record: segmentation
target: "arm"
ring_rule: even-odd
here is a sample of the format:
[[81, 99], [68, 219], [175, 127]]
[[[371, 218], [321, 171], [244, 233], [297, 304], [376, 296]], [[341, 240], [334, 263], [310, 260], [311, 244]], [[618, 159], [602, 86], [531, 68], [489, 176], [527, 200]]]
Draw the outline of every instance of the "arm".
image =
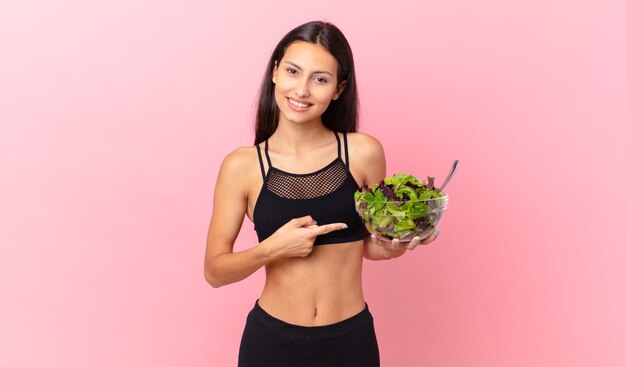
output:
[[214, 287], [218, 287], [236, 282], [245, 279], [257, 270], [275, 259], [286, 257], [304, 257], [310, 255], [316, 237], [329, 232], [342, 229], [344, 223], [332, 223], [318, 226], [311, 216], [294, 218], [280, 228], [276, 232], [256, 246], [244, 251], [233, 253], [233, 246], [241, 227], [247, 206], [246, 172], [256, 167], [251, 167], [249, 162], [254, 161], [246, 158], [246, 152], [240, 148], [229, 154], [224, 160], [220, 169], [215, 190], [212, 215], [207, 238], [204, 265], [204, 274], [206, 281]]
[[372, 260], [389, 260], [400, 256], [407, 250], [407, 246], [403, 245], [399, 246], [398, 250], [392, 251], [388, 251], [388, 247], [381, 244], [377, 244], [369, 235], [364, 240], [364, 250], [363, 257]]
[[[358, 171], [363, 172], [363, 182], [370, 187], [384, 179], [386, 170], [386, 165], [384, 151], [382, 146], [378, 140], [366, 134], [360, 133], [355, 133], [356, 144], [351, 144], [353, 147], [357, 145], [359, 149], [355, 149], [357, 153], [352, 155], [356, 157], [358, 167]], [[394, 246], [392, 241], [380, 241], [368, 235], [364, 239], [364, 248], [363, 257], [372, 260], [389, 260], [403, 255], [407, 250], [414, 250], [418, 244], [426, 245], [433, 241], [437, 238], [438, 231], [427, 238], [417, 242], [405, 243], [398, 243]]]
[[215, 288], [245, 279], [257, 270], [271, 261], [271, 255], [264, 243], [241, 252], [233, 253], [233, 246], [241, 228], [247, 205], [247, 196], [244, 178], [244, 172], [249, 169], [246, 165], [245, 153], [239, 148], [226, 156], [220, 168], [214, 193], [213, 210], [206, 243], [206, 251], [204, 263], [204, 275], [207, 282]]
[[[377, 139], [364, 133], [352, 133], [354, 143], [349, 143], [351, 150], [351, 164], [358, 172], [362, 172], [363, 184], [371, 187], [381, 181], [386, 175], [386, 161], [383, 146]], [[368, 235], [364, 239], [364, 248], [363, 257], [370, 260], [385, 260], [398, 256], [397, 251], [393, 253], [386, 251], [385, 247], [378, 244]]]

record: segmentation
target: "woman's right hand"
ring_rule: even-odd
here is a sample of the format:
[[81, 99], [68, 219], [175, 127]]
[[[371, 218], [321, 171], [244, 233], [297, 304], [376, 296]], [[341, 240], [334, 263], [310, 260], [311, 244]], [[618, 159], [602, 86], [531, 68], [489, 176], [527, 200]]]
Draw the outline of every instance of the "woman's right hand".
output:
[[291, 257], [306, 257], [311, 253], [316, 237], [333, 231], [343, 229], [348, 227], [343, 223], [334, 223], [318, 226], [311, 216], [298, 217], [291, 220], [277, 230], [269, 237], [263, 243], [268, 250], [272, 258]]

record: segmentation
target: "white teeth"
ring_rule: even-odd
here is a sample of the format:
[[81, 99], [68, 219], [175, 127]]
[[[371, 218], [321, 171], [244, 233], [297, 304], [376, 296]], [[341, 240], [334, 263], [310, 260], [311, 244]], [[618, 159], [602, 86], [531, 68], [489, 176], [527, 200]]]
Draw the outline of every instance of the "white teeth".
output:
[[307, 107], [311, 105], [309, 105], [300, 103], [292, 100], [288, 98], [288, 101], [293, 105], [301, 108], [305, 108]]

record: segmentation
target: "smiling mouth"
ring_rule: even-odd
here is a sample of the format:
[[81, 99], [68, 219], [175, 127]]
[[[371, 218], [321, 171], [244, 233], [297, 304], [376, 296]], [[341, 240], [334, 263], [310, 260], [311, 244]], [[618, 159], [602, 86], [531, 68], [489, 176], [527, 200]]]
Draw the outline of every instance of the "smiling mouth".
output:
[[287, 98], [289, 103], [296, 107], [301, 108], [306, 108], [311, 106], [313, 104], [306, 104], [298, 102], [295, 101], [289, 98]]

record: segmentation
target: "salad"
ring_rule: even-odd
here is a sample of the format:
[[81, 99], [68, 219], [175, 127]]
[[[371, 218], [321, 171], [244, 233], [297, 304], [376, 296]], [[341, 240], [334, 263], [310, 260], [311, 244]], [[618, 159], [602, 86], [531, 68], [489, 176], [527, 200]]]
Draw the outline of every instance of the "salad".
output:
[[407, 174], [398, 173], [390, 177], [386, 177], [371, 188], [365, 185], [355, 192], [354, 196], [356, 209], [370, 233], [390, 240], [394, 238], [405, 239], [410, 239], [416, 235], [424, 237], [434, 230], [446, 206], [448, 196], [434, 187], [434, 177], [428, 177], [428, 184], [424, 183], [415, 177]]

